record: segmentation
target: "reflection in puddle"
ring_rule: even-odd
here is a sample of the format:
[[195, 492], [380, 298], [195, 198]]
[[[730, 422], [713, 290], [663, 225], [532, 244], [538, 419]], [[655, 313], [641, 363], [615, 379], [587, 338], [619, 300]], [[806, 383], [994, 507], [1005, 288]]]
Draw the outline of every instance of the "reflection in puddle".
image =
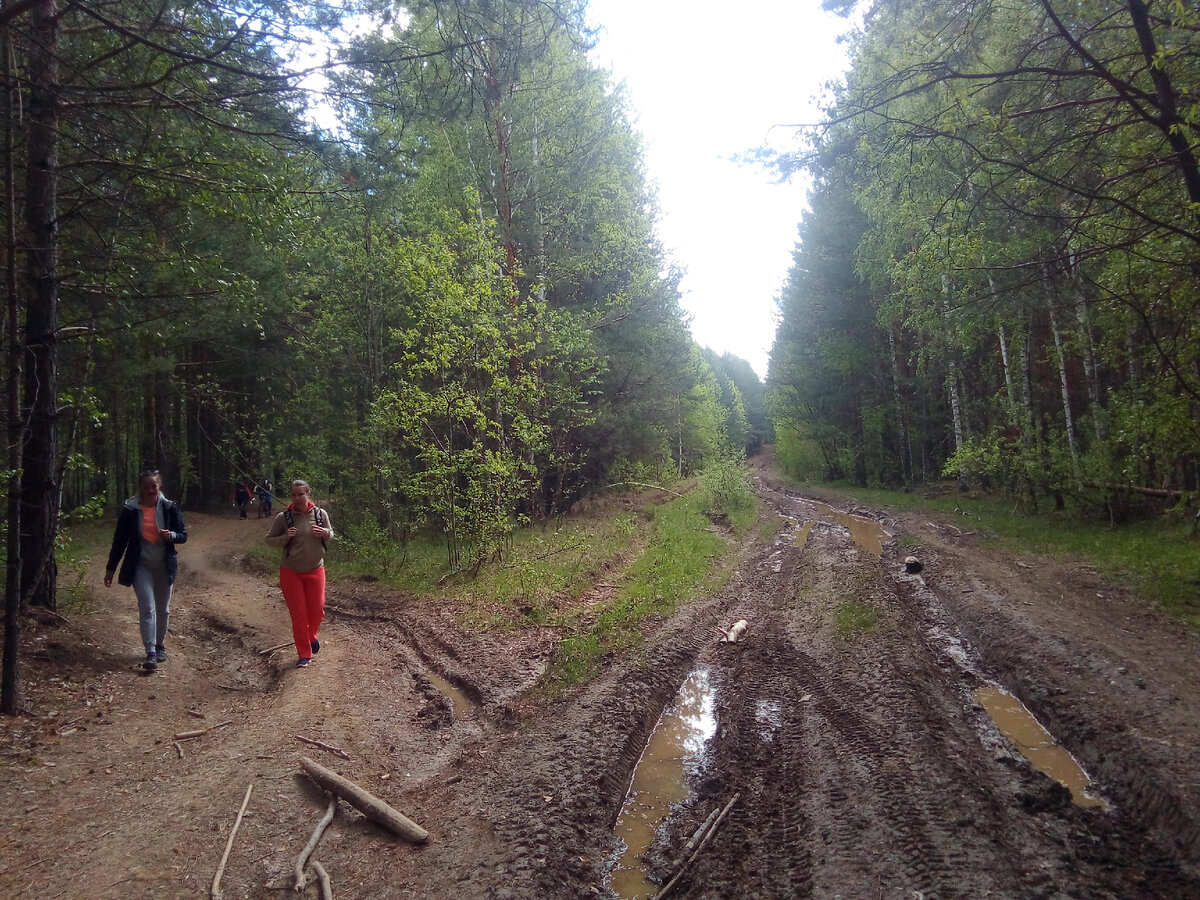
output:
[[883, 546], [891, 537], [877, 522], [871, 519], [840, 512], [825, 504], [815, 501], [806, 501], [816, 507], [818, 511], [830, 517], [848, 529], [855, 544], [877, 557], [882, 556]]
[[975, 691], [974, 696], [985, 708], [1003, 734], [1012, 741], [1036, 769], [1069, 789], [1074, 803], [1079, 806], [1107, 809], [1107, 804], [1103, 799], [1089, 795], [1087, 789], [1091, 780], [1070, 753], [1055, 742], [1053, 738], [1016, 697], [996, 686], [986, 686]]
[[453, 706], [455, 721], [470, 717], [473, 707], [465, 695], [448, 681], [432, 671], [426, 671], [426, 678], [446, 697], [450, 700]]
[[671, 803], [680, 801], [689, 796], [684, 777], [696, 768], [705, 743], [715, 732], [714, 698], [706, 668], [691, 673], [684, 682], [674, 703], [661, 716], [636, 767], [631, 785], [614, 830], [626, 846], [612, 871], [610, 887], [622, 900], [640, 900], [652, 897], [659, 887], [646, 880], [646, 868], [639, 859], [651, 844], [656, 830], [666, 817]]

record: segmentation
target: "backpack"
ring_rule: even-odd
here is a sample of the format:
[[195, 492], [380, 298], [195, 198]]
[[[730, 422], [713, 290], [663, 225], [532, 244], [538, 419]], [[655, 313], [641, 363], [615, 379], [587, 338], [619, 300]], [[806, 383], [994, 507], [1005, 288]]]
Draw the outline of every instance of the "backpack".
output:
[[[318, 507], [314, 506], [314, 526], [325, 527], [325, 521], [323, 511]], [[287, 528], [295, 527], [294, 523], [293, 512], [290, 507], [286, 507], [283, 512]], [[327, 550], [327, 544], [324, 538], [321, 541], [323, 549]], [[285, 548], [285, 555], [290, 555], [290, 545]]]

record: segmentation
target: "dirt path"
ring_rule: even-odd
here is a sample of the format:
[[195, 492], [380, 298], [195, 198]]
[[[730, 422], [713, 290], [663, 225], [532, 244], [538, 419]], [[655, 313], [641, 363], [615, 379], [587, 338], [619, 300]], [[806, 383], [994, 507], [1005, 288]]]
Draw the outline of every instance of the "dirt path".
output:
[[[236, 555], [265, 532], [265, 523], [192, 514], [173, 606], [170, 658], [153, 676], [139, 675], [135, 603], [128, 589], [102, 588], [98, 561], [89, 577], [91, 612], [66, 622], [32, 625], [23, 642], [27, 715], [0, 722], [0, 897], [156, 898], [205, 896], [246, 788], [255, 788], [222, 883], [226, 898], [277, 898], [325, 805], [297, 764], [303, 755], [335, 768], [429, 829], [432, 840], [421, 847], [384, 834], [345, 803], [318, 850], [339, 898], [611, 898], [604, 881], [619, 848], [612, 830], [634, 767], [659, 716], [690, 672], [704, 666], [716, 691], [717, 727], [691, 798], [675, 809], [650, 857], [650, 876], [666, 880], [683, 842], [715, 807], [740, 794], [726, 821], [670, 896], [674, 898], [1167, 898], [1200, 896], [1200, 794], [1193, 756], [1200, 743], [1200, 640], [1074, 567], [990, 556], [956, 523], [878, 519], [926, 563], [921, 575], [904, 574], [894, 542], [879, 557], [860, 546], [828, 511], [781, 490], [760, 472], [761, 495], [789, 523], [744, 548], [744, 562], [721, 595], [690, 604], [649, 630], [642, 649], [611, 660], [593, 682], [550, 705], [530, 695], [555, 650], [553, 629], [467, 634], [457, 626], [453, 604], [425, 604], [364, 582], [332, 583], [321, 652], [308, 670], [295, 670], [290, 648], [264, 658], [258, 651], [289, 639], [286, 610], [270, 575], [250, 571]], [[1000, 736], [971, 692], [994, 681], [1018, 695], [1091, 774], [1109, 810], [1079, 807]], [[878, 626], [857, 636], [837, 627], [849, 600], [876, 611]], [[735, 647], [714, 643], [712, 628], [740, 618], [752, 623], [748, 641]], [[174, 733], [226, 722], [200, 739], [175, 742]], [[343, 749], [349, 761], [301, 742], [297, 734]]]

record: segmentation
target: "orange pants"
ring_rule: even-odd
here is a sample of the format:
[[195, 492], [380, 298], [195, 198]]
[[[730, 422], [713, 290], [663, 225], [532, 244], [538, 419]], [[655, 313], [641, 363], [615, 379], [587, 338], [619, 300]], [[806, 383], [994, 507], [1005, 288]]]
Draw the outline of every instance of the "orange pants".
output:
[[324, 566], [302, 574], [281, 566], [279, 574], [280, 584], [291, 619], [295, 644], [300, 658], [312, 658], [311, 643], [317, 639], [319, 627], [324, 616], [326, 576]]

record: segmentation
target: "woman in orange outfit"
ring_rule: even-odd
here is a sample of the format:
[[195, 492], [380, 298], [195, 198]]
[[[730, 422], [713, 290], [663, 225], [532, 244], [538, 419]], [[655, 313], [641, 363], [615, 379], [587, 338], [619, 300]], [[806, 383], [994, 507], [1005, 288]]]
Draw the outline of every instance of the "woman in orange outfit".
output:
[[312, 503], [310, 486], [300, 479], [292, 482], [290, 493], [291, 503], [275, 517], [265, 540], [268, 545], [284, 549], [279, 575], [281, 588], [291, 617], [294, 641], [298, 652], [297, 668], [309, 666], [312, 655], [319, 651], [318, 629], [324, 617], [325, 595], [325, 573], [323, 561], [328, 541], [333, 539], [334, 532], [327, 512]]

